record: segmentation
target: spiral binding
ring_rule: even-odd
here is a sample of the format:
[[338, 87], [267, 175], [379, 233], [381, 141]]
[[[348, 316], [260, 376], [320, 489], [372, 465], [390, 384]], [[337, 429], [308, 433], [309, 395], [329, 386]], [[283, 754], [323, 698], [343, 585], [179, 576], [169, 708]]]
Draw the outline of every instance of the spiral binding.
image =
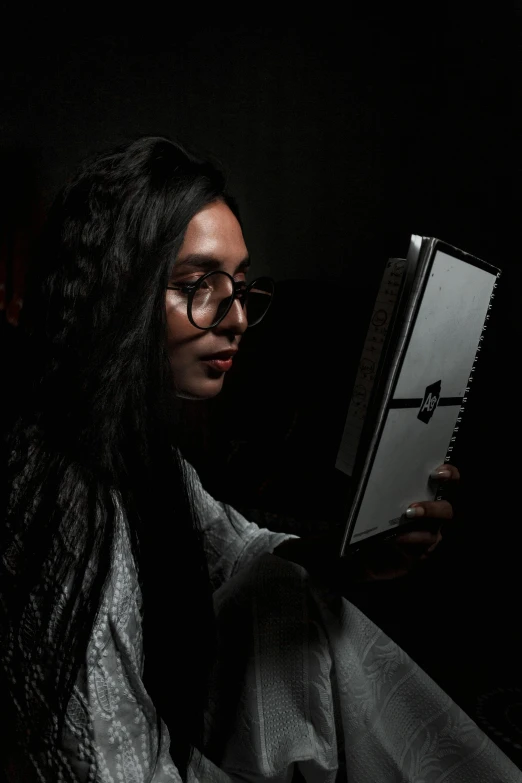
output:
[[[486, 314], [484, 324], [477, 348], [474, 360], [467, 383], [465, 390], [465, 395], [462, 400], [462, 404], [460, 408], [456, 422], [444, 461], [446, 463], [450, 461], [453, 448], [453, 444], [457, 438], [456, 434], [459, 429], [459, 425], [462, 420], [462, 416], [468, 397], [466, 396], [470, 390], [470, 385], [473, 381], [473, 374], [475, 371], [478, 359], [478, 355], [481, 350], [481, 343], [484, 338], [484, 333], [487, 328], [490, 315]], [[492, 307], [492, 302], [496, 296], [494, 292], [497, 287], [501, 272], [497, 272], [496, 281], [493, 286], [493, 292], [490, 298], [490, 302], [488, 306], [488, 312]], [[436, 496], [436, 500], [443, 500], [441, 492]]]

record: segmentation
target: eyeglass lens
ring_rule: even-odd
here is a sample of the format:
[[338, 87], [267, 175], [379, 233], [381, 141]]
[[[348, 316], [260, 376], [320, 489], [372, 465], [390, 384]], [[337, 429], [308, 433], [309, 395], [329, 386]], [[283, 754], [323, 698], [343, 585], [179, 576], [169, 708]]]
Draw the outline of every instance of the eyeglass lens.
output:
[[[194, 323], [201, 328], [209, 328], [218, 322], [228, 310], [233, 300], [235, 292], [232, 279], [222, 272], [216, 271], [201, 280], [194, 292], [191, 303], [191, 313]], [[273, 291], [273, 282], [268, 278], [259, 278], [249, 290], [244, 303], [244, 308], [249, 326], [254, 325], [260, 321], [266, 313], [270, 304]]]

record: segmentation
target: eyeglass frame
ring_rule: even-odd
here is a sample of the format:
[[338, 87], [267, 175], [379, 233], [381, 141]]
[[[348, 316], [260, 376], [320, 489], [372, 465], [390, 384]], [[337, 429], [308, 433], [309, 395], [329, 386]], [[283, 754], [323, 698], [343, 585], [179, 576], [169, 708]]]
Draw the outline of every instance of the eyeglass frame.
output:
[[[266, 280], [270, 281], [272, 288], [269, 305], [261, 318], [253, 324], [249, 324], [247, 319], [247, 328], [258, 325], [266, 315], [271, 305], [275, 291], [275, 281], [270, 276], [260, 276], [245, 286], [244, 281], [238, 282], [228, 273], [222, 270], [211, 270], [204, 274], [194, 283], [187, 283], [179, 286], [167, 285], [166, 290], [180, 290], [189, 289], [187, 303], [187, 316], [190, 322], [194, 327], [203, 331], [207, 331], [214, 328], [220, 324], [228, 314], [235, 300], [239, 299], [242, 309], [244, 310], [246, 299], [253, 286], [261, 280]], [[218, 273], [224, 275], [232, 281], [234, 292], [230, 297], [230, 301], [225, 311], [214, 324], [207, 327], [202, 327], [195, 323], [192, 314], [192, 303], [196, 292], [202, 281], [208, 277]]]

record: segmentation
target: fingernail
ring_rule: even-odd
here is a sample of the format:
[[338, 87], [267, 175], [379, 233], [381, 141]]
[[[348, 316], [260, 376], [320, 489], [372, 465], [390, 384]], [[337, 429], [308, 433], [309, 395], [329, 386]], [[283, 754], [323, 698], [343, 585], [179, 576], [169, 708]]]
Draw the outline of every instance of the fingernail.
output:
[[414, 506], [407, 509], [405, 513], [406, 517], [411, 518], [421, 517], [424, 516], [425, 512], [424, 508], [421, 506]]
[[441, 468], [443, 469], [437, 469], [435, 470], [430, 474], [433, 479], [439, 479], [450, 478], [452, 472], [447, 469]]

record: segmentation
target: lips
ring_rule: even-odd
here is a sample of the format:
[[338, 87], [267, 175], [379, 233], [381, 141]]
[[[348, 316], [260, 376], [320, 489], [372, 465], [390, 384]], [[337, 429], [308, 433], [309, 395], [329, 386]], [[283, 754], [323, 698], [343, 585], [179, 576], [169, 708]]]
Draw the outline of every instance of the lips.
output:
[[221, 351], [201, 358], [211, 368], [219, 373], [225, 372], [231, 369], [232, 365], [232, 360], [237, 352], [237, 349], [230, 349]]
[[226, 361], [233, 358], [237, 352], [237, 350], [232, 349], [226, 350], [202, 357], [202, 361]]

